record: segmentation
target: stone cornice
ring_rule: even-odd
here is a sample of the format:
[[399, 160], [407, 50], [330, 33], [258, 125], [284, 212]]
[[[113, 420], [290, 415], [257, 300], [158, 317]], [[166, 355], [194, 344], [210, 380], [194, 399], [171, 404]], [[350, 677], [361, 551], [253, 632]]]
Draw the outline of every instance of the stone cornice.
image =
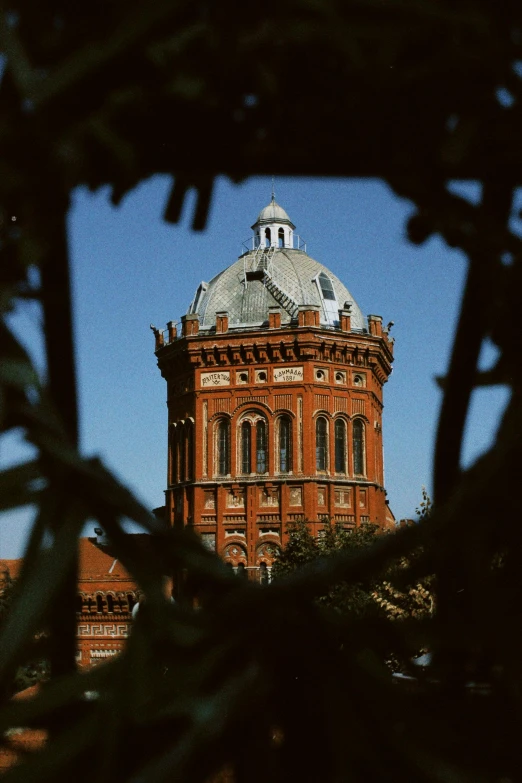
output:
[[391, 371], [392, 355], [388, 338], [367, 334], [336, 332], [310, 328], [304, 329], [295, 327], [294, 329], [268, 330], [238, 334], [228, 333], [221, 335], [196, 335], [182, 338], [166, 345], [157, 351], [158, 363], [163, 376], [199, 368], [212, 368], [253, 364], [284, 363], [295, 361], [315, 361], [342, 366], [352, 366], [371, 369], [380, 383], [385, 383]]

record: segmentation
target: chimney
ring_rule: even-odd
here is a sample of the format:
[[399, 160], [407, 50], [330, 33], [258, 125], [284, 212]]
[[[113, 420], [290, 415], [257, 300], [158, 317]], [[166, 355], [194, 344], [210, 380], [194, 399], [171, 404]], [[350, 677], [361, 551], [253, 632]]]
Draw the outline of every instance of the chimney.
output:
[[269, 324], [269, 328], [272, 329], [281, 328], [281, 311], [277, 306], [269, 307], [268, 316]]
[[382, 317], [375, 315], [368, 315], [369, 333], [374, 336], [382, 337]]
[[347, 332], [351, 331], [351, 309], [339, 309], [339, 322], [341, 331]]
[[298, 312], [298, 327], [311, 326], [320, 326], [320, 307], [316, 305], [300, 305]]
[[168, 333], [168, 337], [169, 343], [174, 342], [177, 338], [177, 326], [175, 322], [170, 320], [167, 324]]
[[216, 312], [216, 333], [224, 333], [228, 331], [228, 312], [224, 311]]
[[181, 317], [182, 327], [182, 336], [184, 337], [197, 335], [199, 331], [199, 316], [196, 314], [189, 314]]

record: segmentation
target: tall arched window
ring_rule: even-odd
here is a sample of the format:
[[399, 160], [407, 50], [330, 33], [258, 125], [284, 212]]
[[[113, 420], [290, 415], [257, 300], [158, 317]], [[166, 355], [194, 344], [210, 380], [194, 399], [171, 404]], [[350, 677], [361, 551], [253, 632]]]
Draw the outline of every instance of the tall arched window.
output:
[[251, 474], [251, 425], [249, 421], [244, 421], [241, 425], [241, 437], [240, 441], [241, 455], [241, 472], [244, 474]]
[[279, 420], [278, 445], [278, 467], [280, 472], [290, 472], [292, 468], [292, 427], [291, 420], [286, 416], [282, 416]]
[[186, 477], [189, 481], [193, 479], [194, 444], [193, 424], [190, 420], [186, 426], [186, 448], [187, 456]]
[[321, 471], [326, 471], [328, 462], [327, 457], [327, 420], [323, 417], [319, 417], [316, 421], [316, 470]]
[[359, 475], [365, 475], [364, 434], [364, 425], [361, 419], [355, 419], [352, 426], [353, 440], [353, 452], [354, 474]]
[[219, 421], [217, 428], [217, 471], [218, 475], [224, 476], [230, 473], [230, 433], [229, 422], [223, 419]]
[[338, 417], [335, 422], [335, 428], [334, 432], [335, 438], [335, 473], [346, 473], [346, 424], [344, 420]]
[[266, 228], [265, 231], [265, 247], [270, 247], [271, 243], [271, 232], [270, 228]]
[[267, 458], [267, 433], [266, 422], [260, 418], [256, 424], [256, 473], [264, 473], [268, 471]]
[[270, 580], [269, 578], [269, 574], [267, 566], [265, 562], [261, 562], [259, 569], [259, 581], [261, 585], [268, 585]]
[[181, 482], [185, 481], [186, 477], [186, 440], [184, 431], [181, 425], [178, 432], [178, 441], [179, 463], [179, 481]]
[[96, 597], [96, 607], [97, 613], [103, 613], [104, 609], [102, 596], [98, 594]]
[[170, 431], [170, 443], [171, 465], [171, 484], [177, 483], [178, 479], [178, 451], [177, 436], [176, 425], [172, 423]]
[[284, 230], [283, 228], [279, 228], [278, 233], [278, 245], [280, 248], [284, 247]]

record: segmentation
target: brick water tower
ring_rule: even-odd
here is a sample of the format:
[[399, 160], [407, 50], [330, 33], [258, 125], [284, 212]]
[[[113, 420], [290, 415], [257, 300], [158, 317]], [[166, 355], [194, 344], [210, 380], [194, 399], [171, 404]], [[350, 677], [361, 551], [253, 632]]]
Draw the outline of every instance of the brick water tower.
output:
[[391, 371], [393, 344], [378, 315], [364, 316], [346, 286], [323, 265], [309, 256], [286, 211], [273, 200], [260, 213], [252, 228], [254, 233], [238, 260], [198, 288], [186, 315], [181, 317], [181, 329], [170, 321], [166, 333], [155, 329], [157, 363], [167, 383], [168, 427], [168, 481], [165, 512], [170, 526], [192, 526], [206, 544], [233, 567], [265, 582], [276, 550], [284, 540], [287, 523], [298, 518], [307, 519], [314, 534], [319, 534], [327, 517], [350, 529], [368, 521], [383, 528], [393, 526], [393, 516], [387, 505], [384, 489], [382, 427], [383, 387]]

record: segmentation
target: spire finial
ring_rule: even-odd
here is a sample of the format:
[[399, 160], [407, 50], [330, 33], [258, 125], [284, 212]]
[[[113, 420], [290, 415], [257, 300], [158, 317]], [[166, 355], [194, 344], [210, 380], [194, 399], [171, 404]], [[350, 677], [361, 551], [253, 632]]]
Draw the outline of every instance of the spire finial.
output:
[[272, 202], [275, 201], [275, 189], [274, 180], [274, 176], [272, 176], [272, 189], [271, 200]]

